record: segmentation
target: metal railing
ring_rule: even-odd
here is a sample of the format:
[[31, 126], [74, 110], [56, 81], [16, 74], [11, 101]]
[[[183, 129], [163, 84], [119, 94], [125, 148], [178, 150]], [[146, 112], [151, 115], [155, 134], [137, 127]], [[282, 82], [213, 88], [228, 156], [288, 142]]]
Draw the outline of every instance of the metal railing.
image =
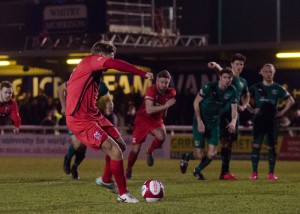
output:
[[[68, 130], [67, 126], [50, 126], [28, 125], [22, 125], [20, 129], [21, 134], [22, 133], [45, 133], [45, 134], [49, 133], [58, 135], [62, 132], [66, 133]], [[166, 129], [168, 133], [173, 136], [177, 133], [192, 133], [192, 126], [190, 125], [168, 125], [167, 124]], [[300, 127], [287, 127], [285, 128], [280, 128], [280, 133], [291, 136], [299, 136], [300, 134]], [[14, 127], [15, 126], [8, 125], [4, 125], [6, 126], [0, 126], [0, 134], [3, 135], [3, 134], [11, 132]], [[251, 127], [239, 126], [239, 131], [242, 133], [247, 133], [252, 132], [253, 128]], [[126, 132], [128, 128], [126, 127], [118, 127], [121, 133], [126, 133]]]

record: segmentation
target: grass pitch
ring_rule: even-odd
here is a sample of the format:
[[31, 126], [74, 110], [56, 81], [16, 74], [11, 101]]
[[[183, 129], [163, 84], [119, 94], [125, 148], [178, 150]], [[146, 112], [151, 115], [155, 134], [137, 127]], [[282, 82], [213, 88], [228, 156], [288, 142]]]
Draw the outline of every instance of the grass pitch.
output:
[[[268, 162], [261, 161], [259, 167], [259, 180], [250, 182], [251, 166], [250, 161], [232, 161], [231, 170], [238, 177], [238, 181], [218, 181], [221, 161], [216, 159], [203, 172], [208, 180], [198, 182], [192, 175], [192, 169], [197, 165], [199, 161], [191, 161], [186, 174], [182, 175], [179, 170], [179, 160], [155, 160], [154, 167], [148, 167], [145, 160], [138, 160], [134, 168], [132, 180], [128, 181], [129, 190], [143, 202], [136, 204], [128, 204], [116, 202], [117, 195], [111, 193], [105, 189], [95, 185], [95, 178], [101, 174], [104, 163], [104, 159], [85, 159], [79, 169], [80, 180], [72, 180], [70, 176], [64, 174], [62, 167], [63, 158], [52, 158], [0, 157], [0, 214], [13, 213], [85, 213], [89, 214], [96, 213], [149, 213], [153, 214], [160, 213], [251, 213], [289, 213], [293, 214], [300, 213], [299, 201], [300, 197], [300, 162], [277, 161], [276, 173], [280, 180], [275, 181], [267, 181]], [[149, 179], [158, 179], [164, 184], [166, 193], [162, 201], [157, 203], [148, 203], [143, 201], [140, 191], [143, 182]]]

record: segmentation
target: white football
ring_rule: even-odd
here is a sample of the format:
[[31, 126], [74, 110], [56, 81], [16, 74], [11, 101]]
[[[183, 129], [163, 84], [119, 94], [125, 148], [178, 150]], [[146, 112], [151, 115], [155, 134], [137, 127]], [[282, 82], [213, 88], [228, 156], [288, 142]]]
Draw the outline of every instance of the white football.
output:
[[143, 185], [141, 189], [141, 193], [144, 199], [148, 202], [156, 202], [161, 200], [164, 196], [165, 191], [164, 188], [163, 184], [160, 181], [156, 180], [147, 180]]

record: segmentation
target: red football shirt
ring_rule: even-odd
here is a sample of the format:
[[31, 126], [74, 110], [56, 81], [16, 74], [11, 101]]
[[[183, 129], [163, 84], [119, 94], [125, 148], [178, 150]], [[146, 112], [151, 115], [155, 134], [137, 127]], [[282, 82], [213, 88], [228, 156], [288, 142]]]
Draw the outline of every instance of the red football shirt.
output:
[[85, 120], [92, 120], [98, 118], [101, 114], [96, 106], [96, 102], [98, 97], [98, 91], [100, 79], [102, 78], [102, 73], [108, 69], [115, 69], [124, 72], [128, 72], [140, 75], [144, 77], [147, 73], [130, 64], [120, 60], [108, 58], [98, 54], [94, 54], [83, 58], [73, 71], [68, 81], [66, 101], [66, 116], [74, 116], [77, 118]]
[[157, 88], [157, 84], [153, 84], [153, 85], [149, 87], [146, 91], [146, 93], [143, 102], [138, 111], [135, 119], [135, 123], [139, 123], [139, 121], [143, 122], [150, 121], [148, 122], [155, 121], [162, 121], [166, 114], [167, 109], [166, 109], [162, 111], [150, 114], [146, 113], [145, 100], [149, 100], [153, 101], [154, 106], [163, 105], [169, 100], [175, 97], [176, 95], [176, 90], [173, 88], [168, 88], [164, 94], [160, 93]]
[[4, 117], [8, 115], [9, 115], [13, 122], [15, 127], [20, 128], [21, 124], [21, 119], [20, 117], [18, 108], [17, 103], [15, 100], [15, 99], [12, 98], [10, 101], [2, 103], [0, 101], [0, 117]]

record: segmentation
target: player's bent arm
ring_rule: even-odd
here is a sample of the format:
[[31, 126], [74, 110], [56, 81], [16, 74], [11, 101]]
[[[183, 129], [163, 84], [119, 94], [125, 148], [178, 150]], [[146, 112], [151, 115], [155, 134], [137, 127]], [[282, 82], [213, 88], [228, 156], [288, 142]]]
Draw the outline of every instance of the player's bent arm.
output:
[[209, 68], [215, 70], [216, 71], [218, 75], [220, 75], [220, 71], [223, 69], [218, 63], [214, 62], [209, 62], [208, 65]]
[[[19, 128], [20, 128], [22, 122], [21, 118], [19, 114], [19, 111], [17, 103], [14, 100], [10, 114], [10, 117], [14, 124], [15, 128], [13, 128], [14, 133], [17, 133], [19, 132]], [[15, 129], [17, 129], [16, 132], [15, 131]]]
[[147, 114], [150, 114], [162, 111], [169, 108], [170, 107], [176, 103], [176, 99], [174, 98], [173, 98], [169, 100], [163, 105], [158, 106], [154, 106], [154, 104], [152, 100], [145, 100], [145, 106]]
[[65, 98], [66, 88], [67, 90], [66, 86], [66, 82], [65, 82], [61, 84], [58, 89], [58, 95], [60, 102], [61, 106], [62, 110], [61, 108], [61, 112], [64, 116], [65, 112], [66, 104]]
[[294, 105], [295, 102], [292, 96], [291, 96], [287, 99], [286, 104], [283, 109], [279, 112], [277, 113], [276, 117], [280, 117], [284, 115], [292, 105]]

